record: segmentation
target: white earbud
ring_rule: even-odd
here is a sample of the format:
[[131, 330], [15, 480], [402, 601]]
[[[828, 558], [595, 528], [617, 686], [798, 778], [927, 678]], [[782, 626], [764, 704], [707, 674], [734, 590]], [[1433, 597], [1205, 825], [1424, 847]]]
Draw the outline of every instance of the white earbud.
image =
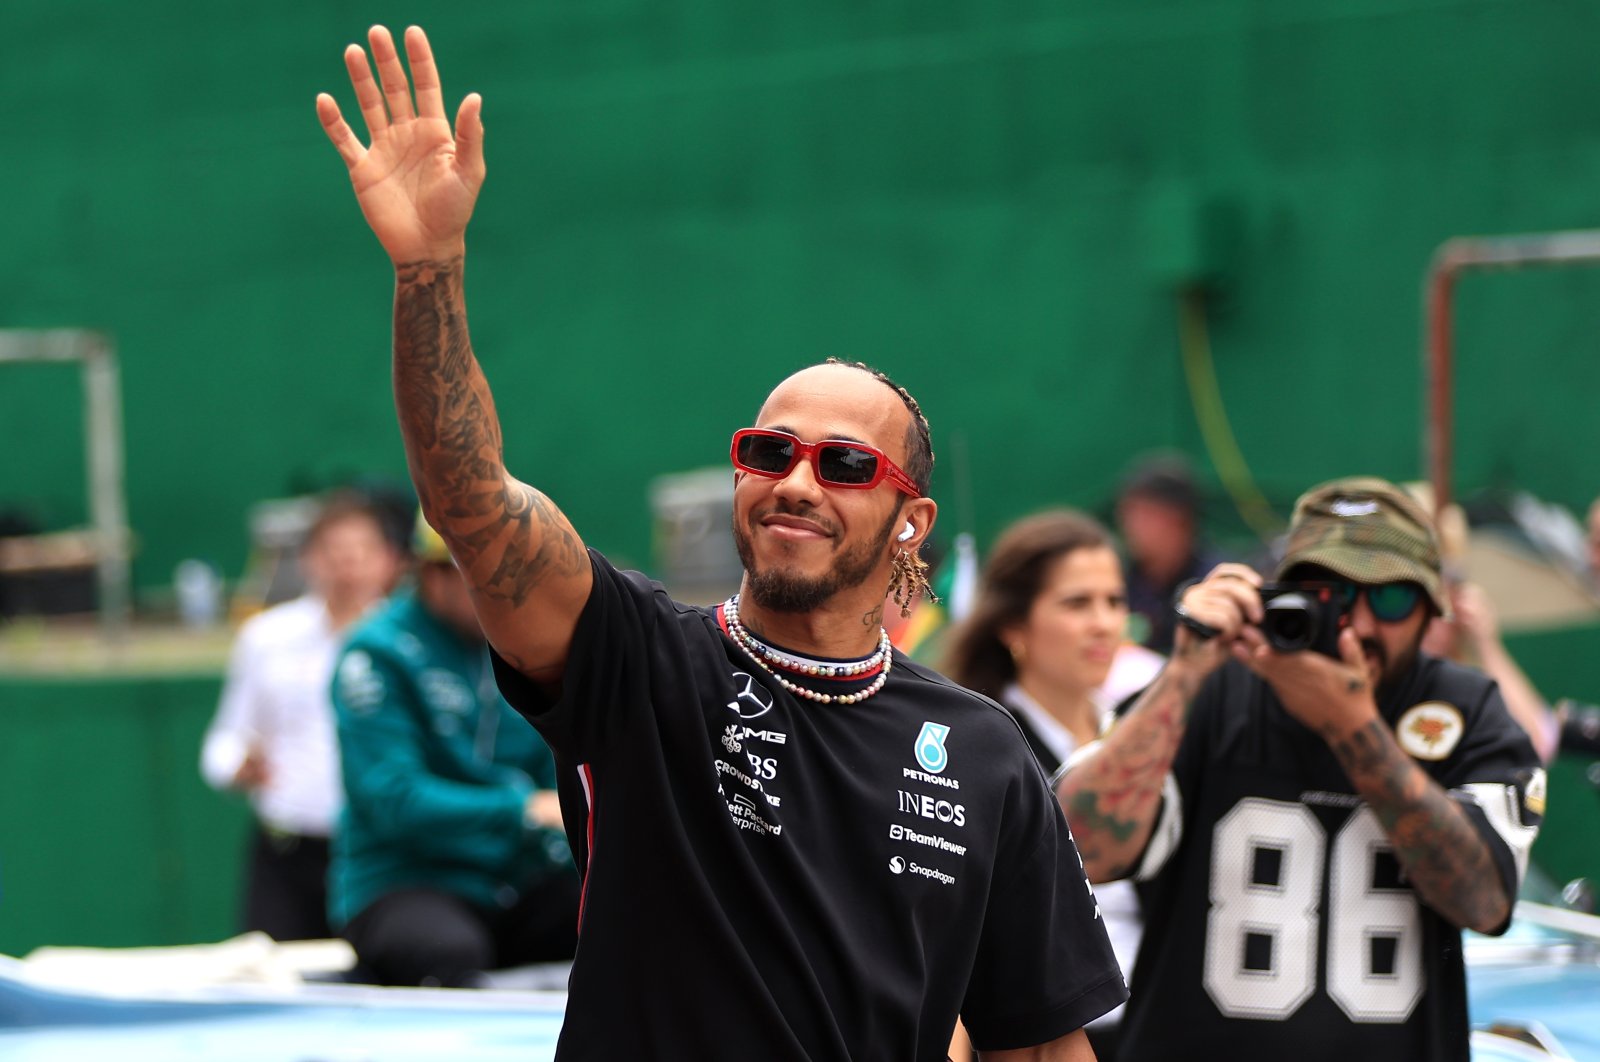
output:
[[916, 531], [914, 526], [911, 522], [907, 521], [904, 526], [904, 530], [899, 535], [897, 541], [904, 542], [909, 540], [915, 535]]

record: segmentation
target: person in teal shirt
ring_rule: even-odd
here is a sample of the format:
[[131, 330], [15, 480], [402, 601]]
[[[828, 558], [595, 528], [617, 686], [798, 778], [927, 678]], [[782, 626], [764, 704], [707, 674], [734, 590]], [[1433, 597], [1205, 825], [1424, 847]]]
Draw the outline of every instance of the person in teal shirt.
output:
[[485, 970], [571, 958], [576, 944], [578, 885], [555, 794], [556, 767], [548, 745], [501, 697], [496, 688], [485, 645], [464, 581], [436, 534], [419, 521], [416, 586], [398, 593], [353, 630], [336, 667], [333, 691], [346, 801], [329, 873], [330, 921], [354, 947], [363, 974], [384, 985], [478, 985]]

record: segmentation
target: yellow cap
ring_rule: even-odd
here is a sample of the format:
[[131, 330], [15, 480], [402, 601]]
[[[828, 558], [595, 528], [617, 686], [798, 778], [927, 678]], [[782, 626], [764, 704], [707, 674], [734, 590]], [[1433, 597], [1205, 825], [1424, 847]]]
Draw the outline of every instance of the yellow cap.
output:
[[419, 509], [413, 534], [412, 549], [417, 561], [424, 562], [451, 563], [453, 559], [446, 543], [439, 534], [427, 521], [423, 514]]

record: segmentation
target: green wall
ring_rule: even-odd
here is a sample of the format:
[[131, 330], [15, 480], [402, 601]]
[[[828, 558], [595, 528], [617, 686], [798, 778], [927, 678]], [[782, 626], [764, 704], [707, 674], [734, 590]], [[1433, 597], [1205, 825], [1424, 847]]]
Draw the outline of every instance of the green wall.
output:
[[[7, 0], [0, 90], [10, 149], [0, 180], [0, 327], [89, 325], [113, 332], [123, 357], [129, 492], [140, 588], [165, 585], [177, 559], [197, 554], [240, 572], [247, 504], [355, 475], [404, 476], [386, 383], [390, 274], [312, 113], [315, 92], [332, 89], [353, 113], [339, 50], [376, 18], [430, 28], [452, 102], [469, 89], [484, 92], [490, 173], [471, 236], [470, 296], [478, 348], [498, 391], [512, 468], [552, 493], [593, 543], [636, 565], [649, 563], [649, 477], [722, 460], [727, 438], [782, 373], [828, 354], [870, 359], [909, 385], [932, 415], [946, 515], [989, 535], [1010, 517], [1049, 501], [1097, 506], [1132, 453], [1159, 444], [1201, 452], [1177, 357], [1173, 278], [1217, 276], [1211, 327], [1219, 380], [1246, 460], [1280, 511], [1310, 481], [1359, 469], [1404, 478], [1419, 472], [1419, 280], [1431, 250], [1448, 236], [1600, 225], [1599, 6], [1577, 0], [1074, 0], [979, 6], [821, 0], [805, 4], [295, 2], [255, 7], [170, 0], [137, 6], [76, 0]], [[1471, 278], [1462, 285], [1462, 484], [1513, 482], [1575, 507], [1595, 493], [1600, 273], [1581, 271]], [[0, 370], [0, 504], [26, 502], [52, 527], [84, 518], [76, 381], [59, 366]], [[969, 455], [970, 498], [954, 490], [956, 452]]]
[[217, 701], [220, 683], [215, 677], [135, 678], [101, 681], [0, 679], [0, 954], [20, 955], [40, 945], [145, 946], [220, 940], [235, 934], [248, 812], [243, 802], [207, 790], [198, 773], [199, 744]]

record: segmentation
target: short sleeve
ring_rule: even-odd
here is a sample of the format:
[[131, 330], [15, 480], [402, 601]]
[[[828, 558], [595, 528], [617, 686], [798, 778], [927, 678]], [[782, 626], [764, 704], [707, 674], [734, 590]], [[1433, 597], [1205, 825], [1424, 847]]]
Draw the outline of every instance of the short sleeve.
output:
[[1013, 789], [1013, 805], [998, 848], [993, 881], [970, 985], [962, 1008], [962, 1017], [975, 1046], [982, 1050], [1018, 1049], [1049, 1042], [1080, 1028], [1125, 1001], [1129, 996], [1067, 823], [1041, 774], [1021, 774]]
[[598, 762], [630, 712], [647, 705], [652, 651], [656, 644], [659, 609], [671, 601], [661, 588], [636, 572], [621, 572], [592, 548], [589, 553], [594, 578], [590, 595], [579, 617], [558, 692], [554, 696], [491, 650], [495, 678], [506, 701], [539, 730], [553, 750], [578, 762]]

